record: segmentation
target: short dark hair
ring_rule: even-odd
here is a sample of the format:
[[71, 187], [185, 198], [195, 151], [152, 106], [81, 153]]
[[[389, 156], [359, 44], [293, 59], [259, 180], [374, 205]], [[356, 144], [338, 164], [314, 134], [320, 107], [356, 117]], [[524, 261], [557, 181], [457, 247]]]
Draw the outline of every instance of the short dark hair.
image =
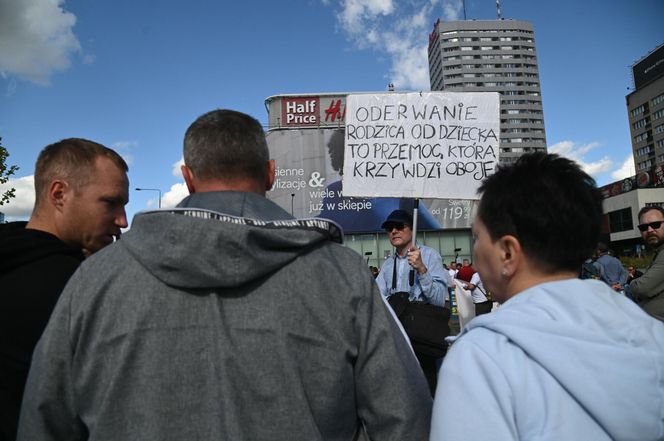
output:
[[658, 211], [664, 216], [664, 208], [658, 205], [652, 205], [648, 206], [645, 206], [641, 208], [638, 214], [638, 218], [639, 222], [643, 214], [644, 214], [649, 211], [653, 210]]
[[264, 131], [260, 123], [250, 116], [233, 110], [217, 109], [200, 116], [187, 130], [184, 139], [184, 162], [192, 171], [195, 176], [200, 179], [220, 179], [224, 180], [242, 178], [248, 178], [261, 181], [267, 177], [267, 163], [270, 158]]
[[494, 241], [506, 235], [513, 235], [518, 239], [526, 255], [545, 271], [569, 270], [576, 271], [588, 256], [592, 255], [598, 242], [602, 218], [602, 197], [593, 178], [581, 170], [577, 164], [555, 154], [534, 153], [522, 155], [513, 165], [500, 165], [494, 174], [485, 179], [478, 190], [482, 195], [478, 210], [478, 215]]
[[127, 163], [117, 152], [96, 142], [80, 138], [68, 138], [47, 146], [40, 152], [35, 165], [34, 183], [36, 196], [36, 205], [38, 205], [42, 194], [47, 191], [51, 182], [56, 179], [66, 180], [76, 191], [87, 185], [93, 178], [95, 161], [99, 157], [105, 157], [109, 159], [120, 169], [126, 173], [128, 169]]

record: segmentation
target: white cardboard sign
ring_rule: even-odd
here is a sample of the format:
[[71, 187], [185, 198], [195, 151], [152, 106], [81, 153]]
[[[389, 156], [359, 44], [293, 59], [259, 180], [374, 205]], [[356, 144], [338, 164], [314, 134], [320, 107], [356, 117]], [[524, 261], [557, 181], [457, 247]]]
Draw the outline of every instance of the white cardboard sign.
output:
[[364, 197], [388, 197], [478, 199], [476, 192], [482, 180], [495, 171], [499, 157], [499, 94], [495, 92], [454, 93], [450, 92], [429, 92], [421, 93], [351, 94], [346, 99], [345, 151], [343, 171], [343, 196]]

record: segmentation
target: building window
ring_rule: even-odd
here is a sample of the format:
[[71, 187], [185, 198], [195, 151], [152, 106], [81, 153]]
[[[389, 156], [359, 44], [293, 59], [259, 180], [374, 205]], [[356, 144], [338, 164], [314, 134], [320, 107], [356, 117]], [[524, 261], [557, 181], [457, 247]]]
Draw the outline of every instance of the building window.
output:
[[651, 151], [651, 146], [647, 146], [636, 150], [637, 156], [643, 156], [649, 154]]
[[639, 129], [645, 127], [647, 123], [647, 118], [644, 118], [638, 121], [633, 124], [634, 129]]
[[641, 114], [645, 111], [645, 105], [642, 105], [632, 110], [630, 113], [632, 117], [635, 117]]
[[631, 208], [627, 208], [619, 210], [608, 213], [609, 219], [609, 228], [611, 233], [616, 233], [618, 232], [631, 230], [634, 228], [632, 218], [631, 212]]
[[660, 133], [664, 132], [664, 124], [660, 125], [655, 128], [655, 133], [659, 134]]
[[662, 109], [653, 113], [653, 120], [656, 120], [664, 116], [664, 109]]
[[664, 101], [664, 94], [660, 94], [659, 96], [655, 97], [652, 101], [652, 105], [655, 106], [660, 103]]
[[650, 132], [645, 132], [639, 135], [638, 135], [634, 138], [635, 142], [639, 142], [647, 140], [649, 138]]

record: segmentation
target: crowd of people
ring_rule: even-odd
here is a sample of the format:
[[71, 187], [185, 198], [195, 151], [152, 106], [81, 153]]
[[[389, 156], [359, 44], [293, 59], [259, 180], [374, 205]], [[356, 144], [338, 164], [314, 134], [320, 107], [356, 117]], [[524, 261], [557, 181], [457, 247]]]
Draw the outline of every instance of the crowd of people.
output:
[[[525, 154], [514, 164], [501, 166], [481, 183], [479, 209], [473, 224], [473, 260], [444, 267], [438, 251], [414, 241], [412, 215], [400, 209], [392, 211], [382, 224], [395, 251], [379, 269], [369, 271], [361, 256], [342, 245], [342, 233], [334, 221], [296, 219], [264, 196], [274, 183], [275, 165], [270, 157], [262, 127], [253, 117], [231, 110], [213, 110], [196, 119], [184, 134], [182, 174], [190, 194], [175, 207], [136, 214], [130, 230], [119, 238], [127, 223], [124, 207], [128, 200], [127, 164], [113, 150], [88, 140], [72, 138], [47, 146], [38, 157], [35, 172], [36, 204], [29, 222], [0, 225], [0, 440], [428, 440], [664, 440], [664, 209], [652, 205], [640, 211], [638, 228], [655, 255], [643, 273], [623, 270], [598, 242], [602, 217], [601, 196], [593, 180], [571, 161], [553, 154]], [[428, 306], [433, 318], [449, 305], [449, 288], [454, 277], [471, 290], [477, 316], [455, 336], [440, 335], [440, 345], [450, 345], [442, 359], [415, 350], [408, 326], [395, 314], [390, 302], [399, 296], [409, 304]], [[580, 270], [595, 251], [594, 277], [580, 279]], [[494, 301], [502, 307], [489, 313]]]

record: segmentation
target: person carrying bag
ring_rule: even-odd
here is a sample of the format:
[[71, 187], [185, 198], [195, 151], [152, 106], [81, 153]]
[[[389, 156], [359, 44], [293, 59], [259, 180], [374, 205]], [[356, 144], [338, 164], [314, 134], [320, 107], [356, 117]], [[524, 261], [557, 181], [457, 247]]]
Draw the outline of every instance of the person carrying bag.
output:
[[445, 300], [448, 296], [447, 274], [442, 264], [442, 259], [437, 251], [429, 247], [413, 243], [412, 218], [405, 210], [394, 210], [382, 225], [385, 230], [391, 243], [395, 248], [395, 253], [386, 259], [376, 280], [382, 295], [386, 297], [405, 330], [426, 376], [433, 394], [435, 389], [438, 359], [445, 355], [445, 337], [450, 334], [448, 322], [450, 315], [449, 309], [443, 307]]

